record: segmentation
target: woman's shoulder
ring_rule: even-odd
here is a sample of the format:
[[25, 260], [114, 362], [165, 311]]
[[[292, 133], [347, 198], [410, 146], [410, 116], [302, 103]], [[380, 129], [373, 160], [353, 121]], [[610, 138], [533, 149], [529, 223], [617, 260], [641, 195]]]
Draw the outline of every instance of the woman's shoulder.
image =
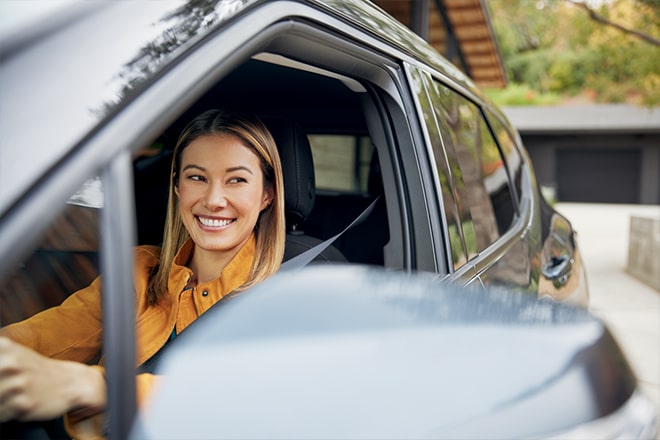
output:
[[157, 265], [160, 259], [161, 248], [157, 246], [147, 245], [144, 245], [135, 247], [135, 257], [136, 265], [140, 267], [145, 267], [149, 268], [153, 267]]

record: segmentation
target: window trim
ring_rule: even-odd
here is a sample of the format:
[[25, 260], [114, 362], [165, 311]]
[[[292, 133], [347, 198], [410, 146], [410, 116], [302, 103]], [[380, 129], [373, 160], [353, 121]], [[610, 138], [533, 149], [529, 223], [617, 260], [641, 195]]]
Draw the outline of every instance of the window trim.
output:
[[104, 327], [103, 338], [104, 344], [106, 379], [109, 384], [123, 384], [120, 386], [107, 386], [107, 416], [110, 424], [109, 429], [111, 437], [119, 439], [128, 438], [137, 412], [135, 375], [136, 355], [136, 341], [135, 326], [136, 318], [134, 284], [134, 249], [136, 241], [136, 221], [133, 191], [133, 167], [130, 153], [125, 150], [116, 156], [102, 171], [102, 179], [104, 186], [104, 205], [101, 211], [100, 222], [101, 244], [100, 261], [102, 289], [102, 304], [103, 322], [112, 322], [112, 326]]
[[[321, 28], [305, 19], [288, 22], [289, 31], [279, 35], [261, 49], [285, 56], [295, 56], [296, 60], [338, 75], [361, 80], [366, 90], [362, 99], [365, 116], [370, 135], [378, 151], [384, 181], [391, 241], [385, 248], [385, 265], [390, 268], [409, 270], [419, 269], [418, 262], [423, 262], [425, 271], [429, 269], [427, 254], [418, 257], [417, 253], [424, 250], [424, 242], [428, 248], [429, 239], [422, 238], [423, 232], [414, 223], [409, 205], [414, 198], [407, 190], [412, 182], [405, 181], [407, 161], [404, 156], [415, 148], [400, 147], [402, 142], [409, 143], [405, 136], [409, 131], [409, 121], [400, 126], [400, 116], [405, 117], [408, 113], [405, 108], [408, 93], [403, 91], [407, 83], [401, 75], [399, 65], [391, 58], [377, 50], [365, 48], [368, 36], [356, 35], [356, 30], [350, 27], [351, 33], [345, 36], [340, 33], [347, 26], [330, 19], [325, 26], [337, 24], [337, 28]], [[435, 269], [434, 263], [431, 270]]]
[[[451, 204], [453, 212], [457, 207], [453, 200], [448, 201], [444, 199], [436, 164], [438, 159], [446, 163], [446, 157], [436, 158], [426, 123], [420, 116], [419, 122], [424, 148], [418, 152], [422, 156], [419, 161], [426, 164], [427, 173], [422, 173], [428, 181], [427, 187], [432, 188], [425, 196], [429, 210], [429, 218], [431, 223], [433, 242], [438, 244], [434, 248], [438, 262], [442, 262], [443, 266], [438, 263], [438, 272], [442, 275], [448, 275], [454, 280], [461, 279], [468, 283], [475, 273], [469, 260], [458, 268], [454, 268], [446, 213], [444, 207], [447, 203]], [[429, 85], [427, 81], [432, 80], [440, 81], [444, 86], [446, 81], [441, 81], [430, 71], [424, 67], [405, 63], [406, 72], [412, 85], [417, 81], [412, 77], [417, 75], [423, 89], [418, 92], [423, 93], [430, 103]], [[417, 115], [423, 115], [428, 111], [432, 112], [434, 121], [444, 150], [444, 141], [432, 108], [427, 109], [420, 100], [418, 94], [411, 92], [416, 106]], [[462, 229], [459, 236], [464, 244], [464, 239]]]
[[502, 126], [510, 140], [520, 164], [520, 173], [522, 173], [522, 169], [524, 162], [518, 146], [513, 135], [511, 134], [510, 127], [506, 124], [487, 107], [481, 106], [482, 115], [487, 124], [491, 134], [497, 145], [501, 156], [504, 160], [504, 164], [506, 168], [510, 185], [514, 196], [514, 206], [516, 211], [516, 215], [520, 216], [521, 193], [519, 194], [520, 190], [516, 184], [514, 175], [509, 167], [509, 163], [508, 158], [505, 154], [499, 139], [495, 132], [493, 120]]

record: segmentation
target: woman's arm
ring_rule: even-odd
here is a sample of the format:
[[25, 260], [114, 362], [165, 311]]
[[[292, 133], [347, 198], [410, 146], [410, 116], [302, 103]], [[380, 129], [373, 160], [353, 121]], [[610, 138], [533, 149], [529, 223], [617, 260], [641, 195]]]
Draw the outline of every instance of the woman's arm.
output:
[[5, 336], [49, 358], [88, 363], [98, 357], [102, 344], [103, 329], [100, 292], [101, 282], [99, 277], [92, 282], [89, 286], [70, 295], [62, 304], [43, 311], [23, 321], [0, 328], [0, 336]]

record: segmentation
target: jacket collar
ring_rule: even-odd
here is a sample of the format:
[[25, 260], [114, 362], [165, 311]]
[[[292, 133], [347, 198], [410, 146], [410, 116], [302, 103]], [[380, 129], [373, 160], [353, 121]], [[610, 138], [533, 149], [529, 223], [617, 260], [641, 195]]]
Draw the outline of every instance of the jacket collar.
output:
[[[253, 233], [248, 240], [232, 260], [223, 270], [219, 278], [210, 282], [197, 285], [197, 290], [207, 289], [210, 293], [215, 301], [223, 297], [248, 281], [253, 265], [256, 248], [256, 240]], [[193, 273], [191, 269], [186, 266], [190, 259], [194, 250], [195, 243], [189, 238], [179, 250], [176, 255], [171, 267], [168, 282], [168, 289], [170, 297], [174, 300], [185, 287], [192, 277]]]

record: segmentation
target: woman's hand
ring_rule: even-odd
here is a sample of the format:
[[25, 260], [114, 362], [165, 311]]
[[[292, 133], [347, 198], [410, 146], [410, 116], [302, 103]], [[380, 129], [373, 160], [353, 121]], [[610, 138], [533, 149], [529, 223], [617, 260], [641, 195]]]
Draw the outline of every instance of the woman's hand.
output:
[[51, 359], [40, 354], [5, 337], [0, 337], [0, 422], [11, 420], [27, 421], [52, 419], [74, 410], [83, 417], [94, 415], [104, 410], [106, 403], [106, 384], [102, 373], [96, 369], [81, 363]]

